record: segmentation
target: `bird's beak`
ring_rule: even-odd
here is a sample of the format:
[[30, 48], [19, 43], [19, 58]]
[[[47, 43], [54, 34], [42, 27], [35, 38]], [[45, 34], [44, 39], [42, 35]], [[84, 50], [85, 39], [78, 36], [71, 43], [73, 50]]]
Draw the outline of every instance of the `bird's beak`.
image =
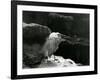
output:
[[69, 36], [61, 34], [62, 41], [70, 40], [72, 38]]

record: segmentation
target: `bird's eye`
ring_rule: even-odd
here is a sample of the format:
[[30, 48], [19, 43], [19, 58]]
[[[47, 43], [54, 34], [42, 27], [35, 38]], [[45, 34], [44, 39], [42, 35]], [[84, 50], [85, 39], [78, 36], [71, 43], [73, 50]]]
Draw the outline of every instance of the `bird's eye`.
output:
[[61, 37], [61, 34], [57, 34], [58, 37]]

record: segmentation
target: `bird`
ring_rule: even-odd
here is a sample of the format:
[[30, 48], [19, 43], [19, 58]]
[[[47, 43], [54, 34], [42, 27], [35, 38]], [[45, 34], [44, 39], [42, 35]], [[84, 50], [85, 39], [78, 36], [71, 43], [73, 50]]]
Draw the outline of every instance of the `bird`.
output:
[[[56, 52], [59, 47], [59, 44], [64, 41], [67, 41], [65, 40], [71, 37], [65, 35], [58, 32], [51, 32], [49, 36], [47, 37], [46, 42], [45, 42], [41, 51], [41, 53], [43, 53], [45, 57], [45, 62], [47, 63], [48, 62], [50, 57], [52, 56], [54, 52]], [[54, 59], [55, 61], [55, 56]]]
[[[47, 62], [49, 61], [52, 55], [54, 55], [54, 53], [58, 50], [59, 46], [60, 43], [64, 41], [67, 41], [67, 43], [69, 38], [70, 40], [70, 37], [66, 35], [59, 32], [54, 32], [47, 26], [42, 25], [34, 23], [26, 24], [28, 23], [23, 23], [23, 63], [29, 67], [33, 67], [38, 63], [40, 64], [42, 61]], [[54, 58], [53, 60], [55, 60], [55, 55]]]

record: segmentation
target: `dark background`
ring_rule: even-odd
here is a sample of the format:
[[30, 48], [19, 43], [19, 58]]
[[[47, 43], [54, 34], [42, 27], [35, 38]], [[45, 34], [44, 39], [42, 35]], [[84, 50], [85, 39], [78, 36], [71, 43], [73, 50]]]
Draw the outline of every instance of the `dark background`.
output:
[[81, 44], [70, 44], [66, 42], [61, 43], [59, 47], [61, 47], [53, 54], [63, 56], [65, 58], [69, 58], [73, 60], [77, 63], [80, 63], [84, 65], [89, 65], [89, 14], [84, 14], [68, 13], [61, 13], [55, 12], [57, 13], [51, 12], [39, 12], [27, 11], [23, 11], [23, 22], [28, 23], [35, 23], [47, 26], [53, 31], [51, 32], [59, 32], [66, 35], [73, 37], [77, 37], [83, 40], [79, 43]]

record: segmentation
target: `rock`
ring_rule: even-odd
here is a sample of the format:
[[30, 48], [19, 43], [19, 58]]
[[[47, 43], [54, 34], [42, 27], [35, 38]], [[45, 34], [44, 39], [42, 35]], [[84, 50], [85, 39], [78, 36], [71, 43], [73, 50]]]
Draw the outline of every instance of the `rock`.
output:
[[23, 23], [23, 67], [27, 67], [25, 66], [30, 67], [37, 67], [41, 62], [44, 57], [44, 54], [42, 54], [39, 52], [41, 49], [46, 39], [50, 33], [52, 31], [46, 26], [45, 26], [33, 23], [27, 24], [28, 23]]
[[[38, 68], [42, 68], [55, 67], [75, 67], [79, 65], [72, 60], [70, 59], [64, 59], [64, 58], [60, 56], [55, 56], [53, 54], [47, 63], [43, 62], [38, 66]], [[53, 58], [55, 57], [55, 59]]]

